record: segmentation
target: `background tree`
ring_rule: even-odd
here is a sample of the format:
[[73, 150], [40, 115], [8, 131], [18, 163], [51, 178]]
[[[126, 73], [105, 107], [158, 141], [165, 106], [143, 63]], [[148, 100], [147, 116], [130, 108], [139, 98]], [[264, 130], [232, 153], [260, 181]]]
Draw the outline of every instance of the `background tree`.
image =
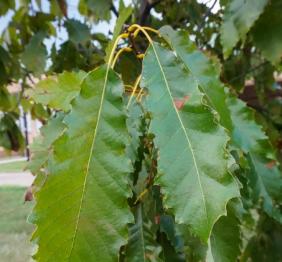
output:
[[[113, 254], [119, 251], [121, 260], [135, 261], [176, 261], [212, 259], [216, 261], [235, 261], [237, 256], [243, 261], [250, 259], [254, 261], [277, 261], [281, 259], [279, 244], [281, 237], [281, 174], [279, 167], [282, 157], [281, 127], [282, 123], [281, 90], [281, 80], [280, 76], [282, 51], [282, 3], [278, 0], [233, 0], [200, 2], [193, 0], [132, 1], [128, 7], [121, 1], [80, 0], [77, 7], [70, 1], [61, 0], [39, 1], [18, 1], [8, 0], [0, 3], [0, 15], [12, 17], [1, 35], [0, 60], [0, 109], [2, 113], [0, 123], [0, 145], [10, 150], [19, 150], [25, 146], [24, 139], [16, 123], [21, 109], [43, 123], [42, 134], [31, 147], [33, 155], [29, 168], [37, 177], [34, 187], [35, 193], [43, 186], [44, 190], [39, 191], [33, 221], [39, 226], [33, 238], [44, 238], [44, 229], [47, 224], [43, 217], [53, 216], [43, 209], [59, 196], [60, 188], [83, 183], [83, 179], [64, 185], [55, 179], [45, 184], [45, 172], [63, 175], [59, 160], [68, 157], [76, 161], [73, 155], [66, 153], [80, 149], [70, 142], [82, 131], [73, 124], [72, 119], [79, 121], [78, 115], [83, 115], [85, 120], [97, 111], [94, 106], [91, 112], [83, 108], [83, 100], [79, 94], [81, 89], [88, 90], [90, 82], [99, 86], [96, 74], [107, 72], [102, 65], [95, 74], [85, 75], [106, 62], [112, 62], [111, 53], [118, 35], [123, 32], [129, 33], [117, 46], [117, 51], [122, 50], [116, 58], [115, 69], [121, 76], [129, 102], [128, 130], [131, 136], [131, 146], [128, 150], [135, 171], [125, 168], [127, 173], [131, 172], [130, 181], [132, 195], [127, 202], [135, 216], [135, 224], [129, 227], [129, 240], [112, 249], [107, 259], [111, 261]], [[165, 162], [158, 158], [158, 154], [162, 154], [162, 130], [167, 126], [155, 125], [149, 113], [158, 114], [159, 110], [155, 105], [158, 95], [154, 96], [155, 87], [151, 87], [149, 81], [159, 65], [172, 67], [179, 80], [164, 70], [167, 82], [176, 84], [179, 88], [187, 83], [182, 79], [190, 79], [190, 83], [200, 86], [193, 91], [199, 97], [204, 94], [207, 105], [218, 114], [220, 126], [217, 135], [223, 137], [219, 144], [227, 144], [229, 139], [220, 127], [227, 129], [231, 141], [225, 150], [232, 154], [228, 168], [240, 183], [241, 202], [234, 200], [228, 202], [227, 209], [228, 216], [221, 217], [212, 227], [212, 232], [203, 225], [202, 217], [194, 217], [202, 226], [196, 226], [188, 215], [183, 213], [184, 206], [172, 202], [183, 193], [177, 190], [173, 196], [172, 182], [164, 178], [156, 182], [159, 167], [169, 169]], [[144, 34], [133, 35], [137, 28], [128, 31], [129, 25], [136, 24], [156, 29], [169, 24], [175, 31], [165, 27], [159, 31], [162, 40], [152, 36], [160, 45], [149, 45]], [[95, 33], [97, 22], [107, 22], [116, 20], [114, 30], [103, 33]], [[148, 96], [148, 104], [139, 106], [132, 102], [138, 100], [133, 94], [138, 91], [141, 97], [147, 95], [141, 91], [142, 85], [153, 95]], [[121, 226], [132, 221], [126, 214], [124, 204], [120, 195], [116, 200], [120, 207]], [[232, 181], [229, 188], [226, 181], [225, 188], [231, 195], [223, 194], [226, 201], [238, 195]], [[21, 87], [20, 93], [10, 94], [7, 86], [18, 82]], [[37, 255], [39, 260], [55, 252], [55, 250], [39, 249]], [[204, 137], [210, 154], [216, 151], [216, 140], [209, 144], [209, 139]], [[174, 97], [175, 106], [180, 110], [189, 98], [182, 100]], [[108, 85], [119, 85], [114, 73], [109, 70], [112, 78]], [[213, 118], [208, 113], [199, 125], [204, 126]], [[180, 71], [181, 67], [189, 68], [192, 78]], [[59, 230], [60, 223], [51, 221], [53, 231]], [[80, 16], [73, 17], [70, 10], [76, 8]], [[86, 135], [89, 127], [81, 122], [81, 126]], [[120, 217], [109, 217], [109, 224]], [[75, 166], [69, 165], [65, 170], [74, 170]], [[102, 231], [103, 241], [110, 241]], [[237, 96], [248, 103], [248, 108]], [[143, 79], [139, 87], [141, 70]], [[221, 193], [220, 188], [210, 188]], [[222, 165], [215, 166], [216, 170], [220, 170]], [[101, 193], [100, 201], [106, 201]], [[211, 133], [212, 125], [206, 127]], [[170, 57], [170, 61], [165, 61], [164, 57]], [[179, 143], [178, 150], [184, 150]], [[72, 246], [70, 253], [78, 246]], [[52, 195], [50, 202], [45, 199]], [[35, 84], [37, 78], [43, 80]], [[197, 121], [190, 116], [189, 121]], [[193, 224], [186, 228], [185, 223]], [[96, 100], [93, 96], [93, 107]], [[57, 158], [53, 157], [54, 149]], [[116, 140], [117, 144], [124, 142]]]

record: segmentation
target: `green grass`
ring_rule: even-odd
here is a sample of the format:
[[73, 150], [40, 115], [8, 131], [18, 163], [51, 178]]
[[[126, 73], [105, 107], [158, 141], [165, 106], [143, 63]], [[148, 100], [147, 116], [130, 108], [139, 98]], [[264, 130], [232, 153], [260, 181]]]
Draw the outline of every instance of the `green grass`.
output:
[[24, 203], [23, 197], [25, 192], [25, 188], [17, 187], [0, 187], [0, 262], [25, 262], [30, 261], [30, 256], [32, 253], [32, 246], [29, 241], [30, 236], [34, 226], [26, 222], [28, 214], [29, 214], [32, 208], [33, 203], [30, 202]]
[[19, 172], [23, 171], [27, 163], [27, 162], [23, 160], [24, 161], [15, 161], [13, 162], [0, 164], [0, 173], [18, 172]]

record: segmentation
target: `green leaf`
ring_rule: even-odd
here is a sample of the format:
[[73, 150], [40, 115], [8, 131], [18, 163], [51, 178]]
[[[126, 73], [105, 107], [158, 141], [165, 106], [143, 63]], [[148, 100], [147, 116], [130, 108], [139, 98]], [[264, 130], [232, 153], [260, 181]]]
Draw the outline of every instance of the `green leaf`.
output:
[[44, 167], [50, 157], [50, 154], [52, 154], [52, 146], [55, 141], [62, 135], [65, 129], [65, 126], [62, 121], [64, 116], [60, 113], [57, 117], [53, 118], [49, 121], [47, 125], [43, 126], [40, 130], [41, 135], [35, 139], [33, 143], [31, 144], [30, 148], [32, 156], [30, 161], [27, 165], [26, 168], [30, 170], [33, 174], [37, 174], [41, 169], [43, 167]]
[[254, 234], [249, 240], [246, 247], [243, 251], [239, 261], [245, 262], [252, 261], [261, 261], [265, 262], [272, 261], [280, 261], [282, 257], [281, 243], [282, 239], [282, 226], [278, 223], [266, 215], [262, 214], [259, 219], [257, 226], [254, 230]]
[[232, 121], [234, 124], [232, 134], [232, 142], [238, 147], [242, 150], [247, 153], [251, 150], [258, 150], [259, 148], [258, 140], [263, 140], [268, 139], [262, 130], [262, 128], [254, 121], [254, 113], [247, 107], [245, 103], [233, 96], [229, 95], [227, 101], [229, 110], [230, 109]]
[[282, 40], [282, 18], [281, 14], [282, 6], [282, 2], [279, 0], [272, 0], [268, 6], [263, 14], [259, 19], [255, 25], [252, 31], [253, 38], [254, 40], [254, 44], [260, 49], [262, 53], [265, 58], [273, 63], [277, 63], [281, 61], [282, 55], [282, 44], [281, 46]]
[[[263, 150], [258, 141], [266, 140], [267, 138], [259, 126], [255, 123], [254, 118], [249, 109], [241, 102], [237, 99], [228, 97], [224, 94], [224, 90], [218, 78], [217, 79], [218, 72], [211, 62], [203, 54], [196, 50], [192, 44], [188, 45], [188, 35], [181, 37], [181, 32], [172, 31], [172, 29], [168, 27], [163, 27], [160, 31], [163, 36], [178, 56], [185, 64], [189, 68], [200, 85], [201, 91], [204, 92], [210, 104], [219, 114], [222, 125], [232, 132], [232, 142], [240, 148], [246, 153], [250, 151], [255, 152], [259, 152], [263, 155]], [[279, 171], [277, 168], [274, 177], [277, 184], [280, 185], [280, 179], [278, 175]], [[264, 167], [273, 157], [273, 152], [272, 155], [268, 161], [266, 156], [264, 156]], [[260, 172], [256, 180], [259, 181], [261, 175], [266, 174], [266, 172]], [[271, 198], [268, 197], [267, 206], [271, 204]], [[271, 213], [277, 217], [276, 211]], [[265, 192], [261, 188], [258, 192]], [[262, 159], [261, 155], [258, 159]], [[271, 210], [270, 208], [265, 210]], [[269, 214], [272, 214], [268, 211]]]
[[208, 247], [207, 243], [202, 242], [198, 237], [193, 234], [192, 233], [186, 225], [180, 224], [182, 225], [176, 224], [175, 226], [180, 237], [182, 238], [184, 246], [184, 252], [186, 260], [187, 261], [197, 262], [200, 261], [205, 261]]
[[52, 76], [48, 77], [37, 84], [34, 89], [30, 89], [26, 91], [26, 95], [30, 97], [37, 103], [42, 103], [43, 105], [47, 105], [53, 108], [58, 110], [69, 111], [71, 108], [71, 102], [78, 94], [80, 90], [80, 85], [82, 81], [86, 74], [85, 72], [81, 71], [77, 72], [64, 72], [56, 77]]
[[275, 200], [281, 200], [282, 181], [282, 177], [277, 165], [277, 161], [275, 159], [275, 155], [261, 127], [255, 121], [253, 112], [243, 102], [236, 98], [230, 96], [227, 101], [231, 114], [232, 120], [234, 124], [234, 128], [232, 132], [232, 141], [240, 150], [249, 155], [248, 158], [251, 168], [250, 174], [247, 178], [249, 179], [251, 188], [253, 189], [253, 196], [256, 203], [262, 197], [264, 210], [271, 216], [275, 218], [280, 222], [282, 218], [281, 213], [275, 206]]
[[268, 2], [268, 0], [231, 0], [226, 8], [224, 12], [223, 18], [223, 22], [221, 28], [221, 44], [222, 42], [224, 56], [227, 57], [231, 54], [232, 50], [239, 41], [244, 39], [246, 35], [259, 17], [263, 12], [264, 9]]
[[[125, 85], [129, 85], [133, 86], [135, 81], [141, 72], [142, 64], [140, 61], [133, 52], [124, 52], [118, 61], [118, 62], [115, 67], [117, 72], [121, 74], [122, 78], [123, 81]], [[130, 70], [127, 69], [130, 68]]]
[[11, 55], [6, 49], [1, 46], [0, 47], [0, 73], [1, 71], [0, 78], [0, 86], [8, 84], [11, 80], [12, 79], [17, 80], [19, 77], [20, 71], [19, 67], [20, 67], [18, 59], [18, 57], [15, 58], [11, 56]]
[[23, 149], [25, 142], [22, 134], [21, 131], [16, 123], [16, 120], [14, 114], [10, 113], [6, 113], [1, 116], [0, 117], [0, 147], [3, 147], [8, 150], [18, 151], [22, 149]]
[[180, 262], [185, 261], [184, 242], [180, 232], [175, 224], [173, 217], [169, 215], [161, 215], [160, 218], [160, 232], [166, 235], [161, 235], [161, 239], [160, 242], [163, 248], [163, 251], [162, 256], [164, 257], [164, 261], [171, 261]]
[[139, 155], [138, 148], [140, 145], [140, 138], [142, 135], [142, 130], [143, 120], [142, 122], [143, 114], [140, 104], [137, 104], [133, 99], [133, 104], [132, 102], [128, 109], [127, 128], [130, 135], [130, 143], [127, 149], [128, 149], [128, 155], [133, 163], [137, 160], [138, 162], [139, 158], [138, 160]]
[[126, 252], [126, 261], [135, 262], [160, 261], [159, 255], [161, 251], [161, 248], [156, 241], [155, 236], [155, 230], [153, 230], [153, 226], [151, 221], [146, 217], [146, 213], [144, 212], [142, 204], [138, 204], [135, 211], [135, 224], [129, 228], [129, 238], [127, 247]]
[[108, 62], [114, 43], [120, 33], [122, 29], [124, 24], [130, 16], [133, 10], [130, 6], [129, 7], [123, 8], [119, 14], [119, 15], [116, 22], [114, 30], [112, 39], [109, 43], [106, 49], [106, 52], [105, 61]]
[[216, 123], [215, 118], [208, 107], [203, 104], [203, 96], [192, 74], [181, 61], [177, 60], [173, 52], [165, 49], [155, 43], [148, 49], [143, 63], [142, 86], [147, 88], [149, 92], [146, 101], [147, 110], [152, 113], [151, 131], [155, 136], [155, 143], [159, 151], [159, 160], [158, 164], [159, 176], [158, 182], [162, 188], [165, 207], [174, 210], [175, 218], [177, 223], [190, 225], [192, 231], [205, 241], [209, 238], [213, 226], [220, 216], [226, 213], [225, 207], [229, 199], [239, 196], [237, 184], [227, 170], [226, 146], [228, 138], [223, 128]]
[[102, 0], [104, 1], [96, 0], [80, 0], [79, 3], [79, 10], [81, 14], [86, 15], [92, 14], [95, 21], [97, 21], [104, 20], [109, 21], [111, 17], [110, 9], [112, 2], [112, 0]]
[[0, 14], [1, 16], [6, 14], [9, 10], [10, 9], [14, 9], [15, 7], [15, 0], [7, 0], [3, 1], [0, 1]]
[[223, 216], [218, 220], [213, 229], [210, 240], [210, 245], [209, 247], [207, 261], [224, 262], [230, 262], [237, 261], [237, 257], [239, 256], [241, 243], [240, 226], [239, 221], [236, 215], [236, 210], [232, 206], [233, 202], [229, 202], [227, 209], [227, 216]]
[[224, 90], [224, 88], [219, 79], [220, 72], [220, 68], [215, 66], [210, 59], [197, 49], [193, 43], [189, 41], [189, 37], [187, 33], [183, 32], [174, 31], [170, 26], [165, 26], [160, 29], [160, 33], [167, 42], [171, 48], [176, 54], [178, 59], [180, 59], [191, 73], [196, 81], [198, 82], [200, 90], [205, 93], [206, 97], [208, 100], [210, 106], [215, 109], [218, 113], [220, 117], [220, 123], [229, 130], [232, 128], [232, 125], [230, 117], [230, 113], [227, 107], [226, 102], [226, 96]]
[[66, 27], [69, 37], [69, 39], [76, 44], [83, 43], [81, 44], [85, 43], [91, 39], [91, 36], [89, 27], [85, 24], [84, 24], [77, 20], [73, 19], [68, 19], [67, 21], [66, 19], [65, 26]]
[[[279, 222], [282, 223], [282, 214], [280, 210], [278, 205], [281, 203], [282, 179], [281, 173], [278, 168], [275, 160], [268, 159], [263, 155], [256, 153], [250, 152], [248, 158], [251, 168], [249, 175], [250, 187], [253, 189], [252, 194], [256, 202], [261, 198], [263, 198], [263, 207], [265, 212], [270, 216], [274, 218]], [[263, 154], [266, 148], [263, 148]]]
[[45, 45], [43, 44], [43, 40], [45, 36], [45, 34], [40, 32], [33, 36], [28, 44], [25, 48], [24, 52], [22, 54], [21, 59], [27, 70], [33, 72], [35, 76], [40, 76], [45, 71], [47, 56], [47, 51]]
[[58, 261], [117, 261], [120, 247], [125, 245], [128, 236], [127, 224], [133, 222], [132, 215], [127, 206], [127, 199], [130, 194], [127, 180], [131, 169], [130, 162], [125, 153], [125, 149], [128, 138], [126, 127], [126, 117], [124, 111], [122, 97], [123, 88], [121, 80], [109, 67], [102, 66], [88, 74], [82, 83], [80, 95], [72, 103], [72, 111], [63, 119], [68, 129], [54, 144], [54, 154], [48, 165], [48, 173], [46, 181], [41, 190], [35, 195], [36, 201], [33, 216], [33, 221], [38, 226], [33, 236], [38, 244], [38, 250], [35, 256], [36, 260], [45, 261], [51, 260]]
[[17, 100], [18, 100], [16, 96], [9, 93], [9, 92], [6, 87], [0, 87], [0, 111], [5, 112], [13, 111], [14, 110], [18, 110], [17, 105]]

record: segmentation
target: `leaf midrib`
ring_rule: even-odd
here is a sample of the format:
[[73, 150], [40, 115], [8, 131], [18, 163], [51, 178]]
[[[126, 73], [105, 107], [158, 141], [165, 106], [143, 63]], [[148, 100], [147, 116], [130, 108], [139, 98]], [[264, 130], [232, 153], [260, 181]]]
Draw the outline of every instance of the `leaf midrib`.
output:
[[[193, 151], [191, 142], [187, 133], [185, 127], [177, 110], [174, 103], [172, 102], [173, 106], [178, 118], [184, 133], [189, 146], [189, 148], [191, 152], [193, 160], [196, 170], [198, 182], [200, 187], [203, 204], [206, 218], [207, 225], [208, 223], [208, 216], [206, 206], [206, 201], [203, 190], [202, 186], [201, 181], [200, 175], [197, 163], [196, 158]], [[169, 85], [165, 76], [165, 74], [159, 59], [157, 52], [155, 48], [154, 43], [151, 43], [152, 47], [154, 52], [159, 66], [162, 73], [165, 84], [167, 88], [167, 90], [171, 100], [172, 101], [174, 100], [170, 91]]]
[[91, 159], [93, 154], [93, 150], [96, 138], [97, 132], [99, 126], [101, 113], [103, 105], [106, 87], [107, 82], [108, 78], [109, 68], [110, 70], [110, 65], [108, 64], [107, 66], [104, 84], [100, 102], [98, 114], [97, 118], [96, 127], [93, 135], [90, 152], [87, 164], [86, 172], [82, 191], [81, 200], [80, 204], [77, 218], [76, 223], [74, 234], [71, 246], [70, 252], [68, 256], [68, 258], [70, 258], [73, 250], [75, 241], [76, 239], [79, 221], [83, 202], [85, 194], [86, 184], [89, 172], [90, 162], [91, 164]]

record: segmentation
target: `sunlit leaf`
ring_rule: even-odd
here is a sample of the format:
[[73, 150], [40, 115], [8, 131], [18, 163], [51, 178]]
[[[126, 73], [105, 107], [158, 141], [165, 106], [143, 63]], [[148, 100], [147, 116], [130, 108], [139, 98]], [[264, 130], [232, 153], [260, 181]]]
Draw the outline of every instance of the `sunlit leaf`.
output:
[[64, 120], [68, 130], [55, 142], [53, 158], [48, 163], [48, 173], [46, 181], [43, 187], [35, 196], [37, 202], [33, 214], [33, 221], [38, 226], [33, 236], [38, 244], [38, 250], [35, 256], [37, 260], [44, 261], [51, 259], [57, 261], [73, 260], [82, 261], [117, 261], [120, 247], [125, 244], [128, 236], [127, 224], [133, 222], [132, 216], [127, 205], [127, 199], [130, 194], [126, 179], [131, 171], [130, 162], [125, 153], [125, 149], [127, 141], [126, 120], [123, 107], [122, 96], [123, 86], [117, 75], [107, 67], [103, 66], [90, 73], [83, 81], [80, 95], [72, 102], [72, 110]]
[[78, 95], [80, 90], [80, 86], [81, 82], [86, 74], [82, 71], [76, 72], [64, 72], [56, 77], [54, 76], [47, 77], [47, 78], [42, 80], [32, 89], [26, 90], [26, 95], [32, 98], [35, 102], [44, 104], [58, 110], [69, 111], [71, 107], [70, 101]]

